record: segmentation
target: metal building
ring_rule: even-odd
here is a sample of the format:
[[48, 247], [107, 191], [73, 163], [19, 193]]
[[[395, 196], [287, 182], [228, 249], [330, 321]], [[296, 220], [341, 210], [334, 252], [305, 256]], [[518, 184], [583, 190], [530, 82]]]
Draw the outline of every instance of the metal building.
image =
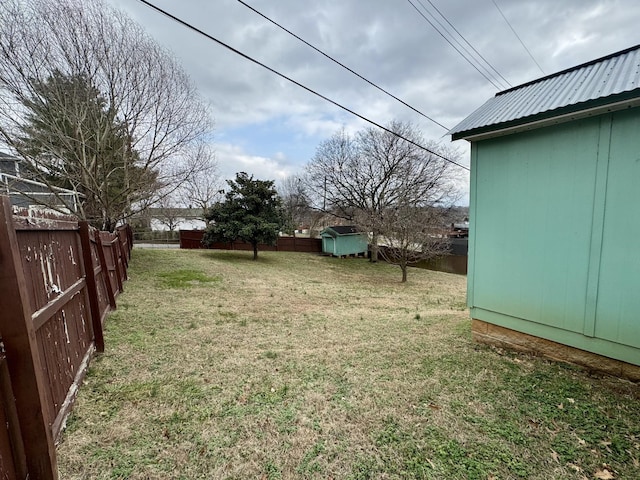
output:
[[323, 253], [327, 253], [337, 257], [353, 255], [366, 255], [368, 250], [368, 239], [367, 234], [359, 231], [353, 226], [334, 226], [325, 228], [320, 234], [322, 239], [322, 249]]
[[640, 378], [640, 251], [637, 247], [640, 231], [640, 45], [499, 93], [449, 132], [453, 140], [465, 139], [471, 142], [471, 185], [468, 283], [468, 298], [475, 339], [539, 351], [548, 355], [590, 365], [618, 375]]

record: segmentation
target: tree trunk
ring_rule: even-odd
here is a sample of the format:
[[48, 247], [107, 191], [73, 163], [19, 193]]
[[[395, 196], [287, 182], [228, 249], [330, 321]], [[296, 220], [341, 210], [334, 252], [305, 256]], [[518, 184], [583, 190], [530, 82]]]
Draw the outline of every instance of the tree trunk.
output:
[[103, 219], [102, 226], [101, 230], [105, 231], [112, 232], [115, 230], [115, 225], [111, 218], [112, 217], [106, 216]]
[[405, 264], [401, 264], [402, 278], [401, 282], [404, 283], [407, 281], [407, 274], [408, 266]]
[[373, 232], [372, 235], [371, 247], [371, 251], [370, 262], [375, 263], [378, 261], [379, 246], [378, 245], [378, 236], [377, 232]]
[[257, 260], [258, 256], [258, 244], [256, 243], [252, 243], [253, 247], [253, 259], [254, 261]]

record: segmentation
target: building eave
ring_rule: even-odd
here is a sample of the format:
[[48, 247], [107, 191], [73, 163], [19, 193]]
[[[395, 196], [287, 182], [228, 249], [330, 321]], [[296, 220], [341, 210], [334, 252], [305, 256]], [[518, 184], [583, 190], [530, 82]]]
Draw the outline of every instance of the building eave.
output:
[[616, 111], [623, 110], [640, 106], [640, 99], [638, 91], [634, 91], [612, 97], [605, 98], [570, 106], [560, 109], [511, 121], [470, 130], [457, 132], [452, 135], [452, 140], [458, 140], [462, 139], [472, 142], [513, 134], [586, 118], [597, 116]]

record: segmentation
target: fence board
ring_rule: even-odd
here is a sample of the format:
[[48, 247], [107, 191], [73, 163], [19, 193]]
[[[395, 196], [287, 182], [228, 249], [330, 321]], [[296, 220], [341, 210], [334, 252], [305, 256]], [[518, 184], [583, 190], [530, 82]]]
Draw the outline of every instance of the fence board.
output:
[[[48, 380], [47, 389], [49, 401], [45, 406], [52, 428], [53, 439], [57, 438], [64, 420], [70, 411], [70, 402], [73, 398], [77, 389], [76, 380], [80, 378], [84, 364], [85, 357], [92, 354], [94, 346], [90, 326], [90, 313], [82, 294], [79, 293], [50, 319], [36, 334], [37, 342]], [[80, 318], [83, 321], [73, 321]]]
[[[110, 284], [107, 275], [108, 275], [104, 253], [102, 250], [99, 231], [93, 228], [89, 228], [87, 223], [87, 232], [86, 237], [88, 238], [90, 258], [85, 261], [85, 265], [93, 264], [93, 274], [95, 278], [96, 288], [97, 308], [99, 313], [100, 323], [102, 326], [109, 311], [116, 308], [114, 296], [113, 303], [109, 292]], [[85, 230], [81, 230], [81, 234]]]
[[16, 421], [17, 415], [15, 401], [5, 354], [1, 351], [0, 356], [0, 478], [9, 480], [19, 478], [27, 478], [27, 473], [26, 458], [21, 433]]
[[120, 248], [123, 254], [122, 258], [126, 268], [128, 268], [128, 265], [130, 258], [132, 242], [132, 233], [128, 225], [122, 225], [117, 228], [115, 232], [118, 238], [120, 244]]
[[[84, 221], [79, 223], [80, 236], [87, 289], [92, 322], [93, 336], [97, 352], [104, 352], [104, 342], [102, 330], [102, 317], [100, 295], [98, 289], [98, 280], [100, 279], [101, 265], [95, 261], [97, 256], [94, 253], [91, 236], [91, 230], [88, 222]], [[106, 305], [104, 307], [106, 311]]]
[[123, 285], [122, 286], [123, 279], [121, 274], [122, 262], [118, 260], [119, 244], [116, 238], [107, 232], [100, 232], [100, 237], [106, 261], [107, 270], [109, 279], [114, 296], [115, 297], [122, 291]]
[[[115, 309], [116, 305], [114, 287], [112, 284], [108, 268], [107, 257], [105, 253], [105, 246], [102, 241], [101, 232], [95, 232], [94, 237], [96, 249], [101, 267], [101, 274], [103, 281], [106, 295], [108, 303], [111, 309]], [[102, 320], [104, 323], [104, 318]]]

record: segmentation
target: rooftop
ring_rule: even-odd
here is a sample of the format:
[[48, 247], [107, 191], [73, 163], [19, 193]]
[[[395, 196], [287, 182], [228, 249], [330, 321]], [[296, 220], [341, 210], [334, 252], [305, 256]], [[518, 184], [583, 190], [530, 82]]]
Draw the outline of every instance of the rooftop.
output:
[[498, 93], [451, 130], [452, 140], [464, 139], [475, 140], [539, 127], [640, 105], [640, 44], [632, 47], [586, 63], [564, 70]]
[[329, 226], [331, 227], [327, 227], [324, 231], [328, 230], [332, 230], [334, 232], [339, 235], [348, 235], [362, 233], [354, 226]]

